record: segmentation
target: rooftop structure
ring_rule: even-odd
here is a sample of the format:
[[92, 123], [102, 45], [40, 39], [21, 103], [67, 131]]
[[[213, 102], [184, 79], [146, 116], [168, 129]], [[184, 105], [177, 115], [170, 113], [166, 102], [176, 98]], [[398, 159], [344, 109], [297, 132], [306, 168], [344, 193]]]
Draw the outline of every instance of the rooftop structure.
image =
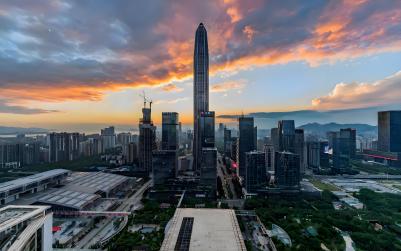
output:
[[235, 250], [245, 251], [246, 249], [244, 242], [237, 220], [236, 216], [234, 211], [229, 209], [208, 209], [178, 208], [176, 211], [174, 216], [166, 229], [166, 235], [160, 250], [163, 251], [183, 250], [194, 251], [202, 251], [206, 250], [211, 251], [215, 250], [222, 251], [237, 251]]
[[7, 206], [0, 209], [0, 250], [52, 250], [52, 235], [51, 231], [52, 223], [52, 215], [45, 212], [50, 207], [44, 206]]
[[65, 189], [84, 193], [89, 193], [103, 195], [107, 197], [111, 194], [116, 192], [123, 186], [129, 183], [130, 178], [120, 175], [112, 174], [100, 172], [79, 172], [71, 174], [71, 180], [65, 187]]
[[100, 195], [81, 192], [73, 191], [62, 189], [58, 189], [54, 191], [41, 197], [37, 201], [37, 203], [49, 205], [52, 205], [52, 207], [63, 208], [70, 208], [78, 210], [84, 210], [88, 206], [92, 205], [94, 201], [100, 198]]
[[70, 173], [70, 171], [63, 169], [55, 169], [52, 170], [25, 177], [21, 178], [11, 181], [0, 183], [0, 205], [3, 205], [19, 198], [21, 194], [34, 193], [44, 190], [53, 185], [56, 185], [62, 183]]

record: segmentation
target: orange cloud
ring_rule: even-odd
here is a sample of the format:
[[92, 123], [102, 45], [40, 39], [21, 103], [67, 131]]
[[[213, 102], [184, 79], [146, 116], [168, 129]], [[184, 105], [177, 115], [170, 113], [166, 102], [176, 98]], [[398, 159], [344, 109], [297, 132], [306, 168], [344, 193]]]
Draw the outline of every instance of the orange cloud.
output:
[[246, 81], [245, 80], [241, 80], [239, 81], [231, 81], [215, 84], [211, 86], [211, 92], [216, 92], [214, 93], [221, 92], [227, 92], [233, 90], [239, 90], [243, 89], [246, 85]]
[[401, 71], [393, 75], [381, 80], [370, 83], [338, 83], [328, 95], [322, 97], [316, 98], [312, 100], [312, 106], [319, 110], [326, 109], [362, 108], [371, 106], [386, 105], [397, 103], [400, 103], [401, 97]]

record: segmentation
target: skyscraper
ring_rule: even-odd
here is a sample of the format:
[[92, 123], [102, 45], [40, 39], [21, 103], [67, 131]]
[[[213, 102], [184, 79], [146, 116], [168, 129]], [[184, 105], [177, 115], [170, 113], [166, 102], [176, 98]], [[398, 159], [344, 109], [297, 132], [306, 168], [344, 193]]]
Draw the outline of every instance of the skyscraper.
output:
[[277, 151], [287, 151], [293, 153], [295, 153], [295, 125], [294, 120], [282, 120], [278, 122], [279, 140], [279, 148], [281, 148]]
[[299, 155], [293, 153], [287, 152], [275, 152], [275, 180], [278, 187], [283, 188], [299, 188], [300, 184], [300, 166]]
[[153, 124], [151, 117], [151, 102], [149, 108], [146, 108], [146, 102], [144, 102], [144, 106], [142, 110], [143, 117], [140, 121], [139, 126], [139, 142], [138, 146], [139, 150], [139, 165], [142, 170], [148, 173], [150, 173], [152, 169], [152, 151], [156, 149], [156, 128]]
[[179, 144], [179, 117], [178, 113], [174, 112], [163, 112], [162, 115], [162, 142], [161, 146], [162, 150], [178, 150]]
[[377, 147], [379, 151], [388, 152], [401, 152], [401, 111], [383, 111], [378, 113], [378, 145]]
[[250, 152], [251, 151], [256, 150], [255, 139], [254, 141], [255, 137], [254, 121], [253, 117], [246, 117], [243, 116], [239, 117], [239, 138], [238, 147], [237, 152], [238, 150], [238, 154], [237, 158], [239, 166], [239, 175], [243, 177], [245, 179], [246, 174], [245, 165], [245, 156], [246, 152]]
[[199, 120], [201, 112], [208, 112], [209, 108], [209, 62], [208, 47], [207, 32], [203, 24], [204, 23], [200, 23], [196, 31], [195, 37], [194, 58], [193, 62], [194, 88], [194, 136], [193, 149], [194, 163], [195, 169], [200, 169], [200, 157], [202, 148], [201, 144], [202, 140], [200, 135], [201, 131], [199, 127]]
[[305, 173], [305, 169], [304, 154], [305, 156], [304, 149], [305, 149], [304, 146], [305, 142], [304, 141], [304, 130], [302, 129], [295, 129], [294, 151], [294, 153], [298, 154], [300, 158], [300, 166], [301, 170], [300, 170], [302, 174]]
[[245, 187], [247, 191], [247, 192], [252, 193], [256, 192], [258, 188], [260, 188], [262, 184], [266, 183], [267, 179], [266, 171], [265, 156], [264, 152], [254, 151], [250, 151], [252, 152], [247, 152], [245, 156], [245, 168], [246, 172]]
[[208, 147], [215, 147], [215, 115], [214, 111], [210, 111], [206, 112], [201, 112], [199, 119], [199, 129], [200, 133], [199, 133], [201, 141], [201, 148]]

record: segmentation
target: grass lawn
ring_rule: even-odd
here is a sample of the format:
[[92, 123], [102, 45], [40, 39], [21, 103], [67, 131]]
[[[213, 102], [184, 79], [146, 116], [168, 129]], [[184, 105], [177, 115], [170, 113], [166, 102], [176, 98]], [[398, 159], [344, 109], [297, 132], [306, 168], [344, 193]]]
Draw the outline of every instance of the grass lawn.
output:
[[309, 179], [312, 184], [316, 187], [322, 190], [336, 191], [340, 191], [340, 189], [334, 185], [333, 184], [329, 184], [319, 181], [321, 180], [313, 179]]

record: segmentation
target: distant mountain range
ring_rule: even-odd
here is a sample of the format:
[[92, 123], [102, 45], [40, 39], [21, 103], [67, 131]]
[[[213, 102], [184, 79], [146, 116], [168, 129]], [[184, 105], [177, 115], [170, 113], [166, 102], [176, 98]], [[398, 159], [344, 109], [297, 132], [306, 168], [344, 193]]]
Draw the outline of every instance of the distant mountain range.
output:
[[10, 127], [0, 126], [0, 134], [26, 134], [43, 133], [47, 133], [48, 131], [47, 129], [41, 128], [30, 128], [14, 127]]
[[[296, 126], [299, 126], [314, 122], [322, 124], [326, 124], [332, 122], [344, 124], [358, 124], [377, 125], [377, 112], [385, 110], [401, 110], [401, 105], [393, 105], [391, 106], [372, 107], [355, 109], [335, 110], [322, 111], [314, 110], [303, 110], [284, 112], [256, 112], [247, 114], [247, 116], [251, 116], [255, 118], [255, 124], [260, 128], [268, 129], [277, 126], [277, 121], [280, 120], [290, 119], [295, 120]], [[219, 115], [218, 118], [232, 120], [234, 125], [239, 115]]]
[[312, 134], [320, 136], [325, 137], [327, 132], [330, 131], [338, 131], [343, 128], [351, 128], [356, 129], [357, 134], [366, 136], [369, 135], [373, 136], [377, 135], [377, 126], [373, 126], [365, 124], [343, 124], [331, 123], [325, 124], [313, 123], [309, 123], [298, 127], [304, 129], [305, 133], [308, 134]]

